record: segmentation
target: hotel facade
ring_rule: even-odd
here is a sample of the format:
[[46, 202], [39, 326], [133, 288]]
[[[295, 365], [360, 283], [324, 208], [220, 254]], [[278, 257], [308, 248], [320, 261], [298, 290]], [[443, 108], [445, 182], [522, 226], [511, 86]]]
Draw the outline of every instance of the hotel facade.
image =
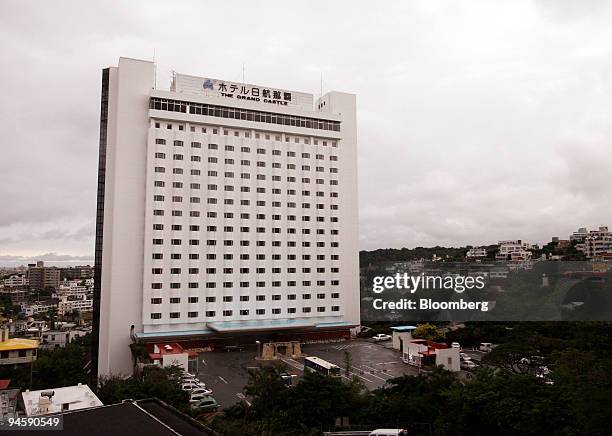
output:
[[356, 100], [354, 95], [331, 91], [315, 101], [312, 94], [175, 73], [169, 91], [156, 89], [154, 63], [121, 57], [118, 66], [103, 69], [101, 107], [94, 306], [94, 339], [99, 343], [96, 356], [98, 374], [131, 374], [132, 362], [129, 345], [136, 340], [152, 343], [172, 340], [192, 346], [217, 346], [253, 343], [257, 340], [315, 340], [346, 336], [360, 322], [358, 246]]

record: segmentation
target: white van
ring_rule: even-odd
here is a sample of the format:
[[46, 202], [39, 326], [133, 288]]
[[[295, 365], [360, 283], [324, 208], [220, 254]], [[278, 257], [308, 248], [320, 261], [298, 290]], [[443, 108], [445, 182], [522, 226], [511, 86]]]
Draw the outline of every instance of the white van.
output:
[[370, 432], [369, 436], [408, 436], [408, 434], [407, 430], [401, 429], [377, 429]]

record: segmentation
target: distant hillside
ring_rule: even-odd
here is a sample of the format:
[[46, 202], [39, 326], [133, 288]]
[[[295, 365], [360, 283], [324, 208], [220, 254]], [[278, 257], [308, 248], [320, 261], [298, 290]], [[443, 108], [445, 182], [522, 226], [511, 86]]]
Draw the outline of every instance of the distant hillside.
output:
[[[373, 263], [395, 261], [406, 261], [424, 259], [431, 259], [434, 254], [440, 257], [451, 260], [464, 260], [466, 253], [471, 246], [461, 247], [445, 247], [437, 246], [435, 247], [418, 247], [410, 249], [406, 248], [398, 249], [379, 249], [371, 251], [360, 251], [360, 265], [362, 266]], [[487, 247], [488, 251], [495, 249], [495, 246]]]

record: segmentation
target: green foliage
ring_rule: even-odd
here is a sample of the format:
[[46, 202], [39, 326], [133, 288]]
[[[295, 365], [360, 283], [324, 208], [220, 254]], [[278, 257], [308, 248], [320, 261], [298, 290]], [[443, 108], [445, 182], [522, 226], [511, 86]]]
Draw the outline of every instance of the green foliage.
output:
[[97, 395], [104, 404], [111, 404], [120, 402], [125, 399], [132, 399], [157, 398], [185, 412], [189, 410], [188, 394], [181, 390], [177, 381], [180, 373], [180, 368], [168, 367], [170, 368], [146, 367], [141, 377], [132, 376], [128, 378], [124, 378], [117, 376], [111, 376], [99, 380], [99, 385], [97, 389]]
[[[406, 376], [388, 381], [383, 388], [369, 392], [356, 382], [309, 373], [293, 388], [282, 388], [278, 376], [279, 370], [272, 367], [252, 374], [246, 392], [252, 400], [252, 407], [243, 404], [227, 409], [212, 424], [221, 434], [266, 435], [286, 434], [297, 435], [320, 434], [321, 430], [332, 429], [336, 418], [348, 417], [351, 424], [370, 428], [408, 428], [411, 435], [482, 435], [609, 434], [612, 420], [612, 323], [530, 323], [519, 323], [467, 323], [466, 327], [450, 333], [448, 339], [469, 343], [492, 342], [499, 345], [484, 359], [488, 364], [474, 372], [472, 378], [460, 381], [454, 374], [439, 368], [426, 375]], [[512, 362], [541, 355], [551, 372], [549, 381], [516, 369]]]
[[412, 335], [416, 339], [424, 339], [437, 342], [444, 341], [444, 335], [435, 325], [428, 323], [418, 324]]

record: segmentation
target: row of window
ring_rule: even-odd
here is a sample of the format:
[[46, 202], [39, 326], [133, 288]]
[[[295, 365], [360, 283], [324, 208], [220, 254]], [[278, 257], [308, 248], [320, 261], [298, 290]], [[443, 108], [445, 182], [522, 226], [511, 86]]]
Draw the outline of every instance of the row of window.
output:
[[[180, 161], [184, 159], [184, 154], [172, 154], [173, 160], [177, 160]], [[158, 159], [166, 159], [166, 154], [162, 152], [156, 152], [154, 156]], [[197, 155], [192, 155], [190, 158], [191, 162], [201, 162], [201, 156]], [[233, 165], [236, 161], [231, 158], [224, 158], [224, 164], [229, 165]], [[218, 157], [211, 156], [207, 158], [208, 163], [218, 163]], [[289, 170], [297, 170], [296, 164], [289, 163], [285, 166]], [[262, 161], [257, 161], [255, 165], [259, 168], [266, 167], [266, 162]], [[240, 160], [240, 165], [245, 166], [250, 166], [251, 162], [250, 160]], [[311, 165], [301, 165], [301, 171], [311, 171]], [[272, 168], [281, 169], [282, 167], [281, 163], [277, 162], [272, 162]], [[325, 168], [321, 166], [315, 166], [315, 172], [325, 172]], [[330, 173], [338, 173], [338, 168], [330, 168]]]
[[150, 109], [194, 114], [221, 118], [236, 119], [265, 123], [308, 128], [331, 131], [340, 131], [340, 121], [335, 121], [269, 112], [247, 109], [229, 107], [169, 99], [155, 97], [151, 97], [150, 102]]
[[[163, 253], [152, 253], [152, 260], [163, 260], [164, 257]], [[172, 253], [170, 258], [173, 260], [182, 260], [182, 253]], [[214, 253], [206, 253], [206, 260], [216, 260], [218, 256]], [[199, 253], [189, 253], [189, 260], [199, 260], [200, 257]], [[234, 260], [234, 255], [230, 253], [225, 253], [223, 256], [223, 260]], [[250, 260], [250, 255], [245, 253], [239, 255], [240, 260]], [[309, 267], [303, 267], [301, 271], [305, 274], [310, 274], [313, 270]], [[281, 268], [276, 267], [271, 269], [273, 274], [282, 273]], [[329, 258], [333, 261], [339, 260], [339, 254], [332, 254]], [[289, 267], [286, 272], [292, 274], [297, 272], [295, 267]], [[325, 268], [323, 267], [316, 267], [316, 273], [325, 273]], [[323, 259], [316, 259], [319, 260], [325, 260], [325, 255], [321, 255]]]
[[[173, 168], [172, 173], [176, 175], [184, 175], [184, 169], [179, 167]], [[189, 173], [193, 176], [201, 176], [201, 170], [192, 168]], [[265, 181], [267, 177], [265, 174], [256, 174], [256, 180], [261, 181]], [[154, 170], [157, 173], [166, 173], [166, 168], [162, 167], [156, 166]], [[294, 176], [287, 176], [285, 181], [293, 183], [297, 182], [297, 178]], [[207, 174], [210, 177], [218, 177], [218, 172], [214, 170], [209, 170]], [[272, 181], [281, 182], [283, 178], [279, 175], [272, 175]], [[333, 179], [328, 181], [330, 185], [335, 186], [339, 185], [339, 181]], [[241, 179], [251, 179], [250, 174], [246, 173], [241, 173]], [[311, 178], [301, 178], [301, 182], [307, 184], [311, 183]], [[325, 184], [325, 179], [315, 179], [315, 183], [321, 185]], [[234, 177], [233, 172], [225, 172], [224, 177]]]
[[[187, 298], [187, 302], [191, 304], [199, 303], [199, 296], [191, 296]], [[169, 300], [170, 304], [177, 304], [181, 303], [181, 297], [170, 297]], [[162, 304], [163, 300], [161, 297], [151, 298], [151, 304], [157, 305], [158, 304]], [[218, 299], [214, 296], [209, 296], [204, 298], [206, 303], [215, 303]], [[234, 301], [234, 296], [223, 296], [221, 300], [225, 303]], [[250, 296], [246, 295], [239, 296], [239, 302], [250, 302]], [[266, 295], [260, 295], [255, 295], [255, 301], [266, 301]], [[280, 301], [283, 297], [279, 294], [275, 294], [271, 296], [271, 300], [276, 301]], [[287, 300], [293, 301], [297, 299], [297, 294], [287, 294]], [[326, 299], [326, 293], [319, 293], [315, 295], [317, 299]], [[302, 300], [311, 300], [311, 294], [302, 294]], [[337, 299], [340, 297], [340, 293], [331, 293], [331, 299]]]
[[[189, 202], [193, 204], [197, 204], [201, 203], [201, 197], [195, 196], [189, 196]], [[214, 197], [209, 197], [205, 199], [207, 204], [219, 204], [219, 199]], [[172, 202], [177, 203], [183, 203], [183, 196], [175, 195], [171, 197]], [[153, 200], [159, 202], [165, 202], [165, 196], [160, 194], [153, 195]], [[227, 205], [231, 205], [235, 204], [235, 199], [231, 198], [223, 198], [223, 204]], [[256, 200], [255, 205], [259, 207], [266, 207], [266, 200]], [[240, 204], [242, 206], [250, 206], [252, 202], [248, 199], [241, 199]], [[297, 202], [286, 202], [286, 206], [289, 208], [297, 208]], [[272, 207], [282, 207], [282, 203], [279, 201], [272, 201], [271, 203]], [[325, 209], [325, 203], [316, 203], [316, 209], [321, 210]], [[310, 209], [311, 203], [301, 203], [301, 209]], [[332, 210], [338, 210], [339, 206], [335, 204], [332, 204], [328, 207]]]
[[[181, 318], [181, 312], [169, 312], [169, 319], [177, 319]], [[162, 314], [159, 312], [153, 312], [151, 315], [151, 319], [158, 320], [162, 318]], [[233, 316], [233, 310], [223, 310], [222, 313], [224, 317], [228, 317]], [[197, 311], [191, 311], [186, 314], [190, 318], [197, 318], [199, 315]], [[243, 309], [239, 311], [240, 316], [247, 316], [251, 313], [249, 309]], [[204, 316], [211, 318], [216, 316], [216, 311], [206, 311]], [[266, 309], [255, 309], [255, 315], [266, 315]], [[270, 310], [273, 315], [281, 314], [281, 308], [274, 308]], [[302, 313], [312, 313], [311, 307], [302, 307]], [[323, 306], [316, 307], [318, 313], [326, 312], [327, 308]], [[287, 308], [286, 313], [291, 314], [295, 314], [297, 310], [296, 308]], [[337, 312], [340, 310], [340, 306], [331, 306], [331, 312]]]
[[[199, 124], [197, 126], [192, 124], [190, 127], [190, 131], [196, 133], [219, 135], [219, 128], [217, 127], [203, 126]], [[310, 142], [310, 137], [305, 137], [285, 135], [285, 142], [303, 143], [309, 146]], [[281, 142], [281, 135], [277, 134], [273, 135], [266, 133], [255, 132], [253, 136], [257, 139], [265, 138], [265, 140], [269, 140], [273, 137], [274, 141]], [[330, 145], [334, 148], [338, 147], [337, 141], [333, 140], [320, 140], [316, 138], [313, 138], [313, 144], [326, 146]], [[251, 130], [232, 130], [234, 137], [238, 137], [251, 138]], [[166, 123], [165, 125], [167, 130], [172, 130], [176, 124], [172, 123]], [[223, 128], [221, 133], [225, 136], [230, 136], [230, 130]], [[186, 125], [179, 123], [177, 125], [179, 131], [184, 131]], [[161, 122], [155, 122], [155, 129], [162, 129]]]
[[[174, 238], [170, 240], [171, 245], [176, 246], [182, 245], [182, 239]], [[153, 238], [153, 245], [164, 245], [164, 238]], [[200, 239], [189, 239], [188, 241], [190, 246], [196, 246], [200, 245]], [[213, 239], [211, 240], [205, 240], [206, 246], [217, 246], [217, 240]], [[223, 246], [234, 246], [234, 241], [232, 240], [223, 240]], [[243, 247], [251, 245], [249, 240], [242, 240], [239, 245]], [[332, 241], [329, 246], [333, 248], [339, 247], [339, 242]], [[316, 247], [325, 247], [326, 244], [322, 241], [318, 241]], [[280, 254], [272, 255], [273, 260], [280, 260]], [[295, 255], [288, 255], [288, 260], [295, 260]], [[264, 246], [266, 241], [256, 241], [259, 242], [263, 243], [256, 246]], [[261, 260], [265, 259], [265, 254], [257, 255], [258, 256], [263, 256], [263, 259], [257, 259]], [[303, 257], [304, 260], [309, 260], [310, 257], [307, 258]], [[291, 231], [296, 229], [287, 229]], [[287, 232], [291, 234], [296, 232]], [[302, 245], [305, 246], [310, 246], [310, 242], [309, 245]], [[277, 247], [281, 245], [273, 245]], [[278, 256], [278, 259], [275, 257]], [[274, 241], [277, 242], [281, 241]]]
[[[236, 151], [236, 146], [228, 144], [229, 145], [224, 145], [223, 149], [227, 152], [232, 152]], [[240, 146], [239, 149], [241, 153], [251, 153], [252, 148], [248, 146]], [[160, 145], [166, 145], [168, 141], [164, 138], [155, 138], [155, 144]], [[191, 143], [191, 148], [198, 149], [202, 149], [202, 142], [192, 141]], [[219, 145], [214, 143], [210, 143], [206, 146], [208, 150], [219, 150]], [[180, 140], [173, 140], [173, 145], [176, 147], [184, 147], [184, 141]], [[256, 148], [256, 153], [260, 155], [266, 155], [268, 151], [264, 148]], [[280, 149], [273, 149], [271, 153], [274, 157], [283, 155]], [[324, 154], [315, 153], [314, 156], [316, 160], [324, 160], [325, 158]], [[307, 152], [302, 152], [300, 156], [304, 159], [310, 159], [312, 155]], [[286, 151], [287, 157], [297, 157], [297, 153], [294, 151]], [[338, 161], [338, 155], [332, 155], [328, 157], [330, 161]], [[325, 140], [322, 144], [326, 145]]]
[[[163, 283], [159, 282], [153, 282], [150, 289], [159, 290], [163, 289]], [[205, 282], [205, 289], [213, 289], [217, 288], [217, 282]], [[200, 286], [200, 282], [188, 282], [188, 289], [198, 289]], [[170, 289], [181, 289], [181, 282], [172, 282], [170, 285]], [[266, 281], [255, 281], [255, 287], [261, 288], [267, 286]], [[223, 288], [230, 289], [234, 288], [234, 282], [223, 282]], [[250, 282], [239, 282], [239, 288], [250, 288]], [[315, 282], [317, 286], [326, 286], [326, 280], [320, 280]], [[330, 286], [339, 286], [340, 284], [339, 280], [330, 280]], [[272, 281], [272, 287], [281, 287], [282, 283], [279, 281]], [[216, 274], [216, 268], [207, 268], [207, 274]], [[297, 285], [295, 281], [289, 281], [287, 285], [293, 287]], [[209, 269], [215, 272], [208, 273]]]

